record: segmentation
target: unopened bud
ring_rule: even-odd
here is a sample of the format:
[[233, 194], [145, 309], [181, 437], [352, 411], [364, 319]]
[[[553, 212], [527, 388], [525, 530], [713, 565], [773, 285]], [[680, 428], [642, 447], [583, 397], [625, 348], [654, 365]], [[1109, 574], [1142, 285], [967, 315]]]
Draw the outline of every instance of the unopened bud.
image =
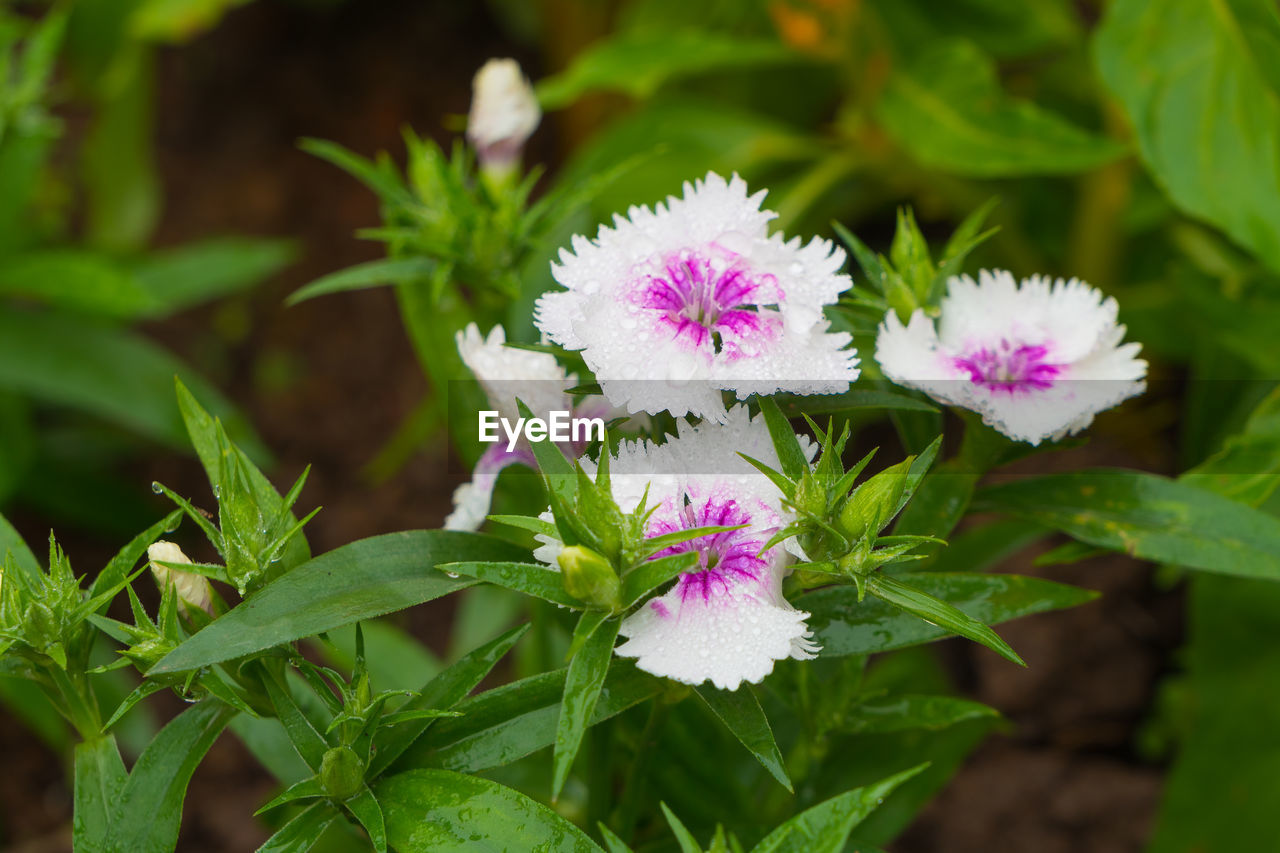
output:
[[326, 795], [334, 799], [345, 800], [359, 791], [364, 779], [364, 766], [357, 754], [348, 746], [339, 746], [327, 750], [323, 755], [319, 774], [322, 787]]
[[192, 562], [175, 543], [161, 540], [156, 542], [148, 547], [148, 556], [151, 561], [151, 568], [157, 583], [161, 590], [170, 585], [174, 588], [180, 602], [187, 608], [197, 608], [211, 612], [212, 592], [208, 579], [198, 574], [170, 568], [159, 563], [168, 563], [191, 564]]
[[857, 488], [847, 501], [840, 514], [837, 524], [839, 531], [854, 542], [869, 536], [876, 536], [894, 514], [905, 487], [906, 477], [912, 462], [908, 459], [873, 476]]
[[531, 85], [514, 59], [490, 59], [476, 74], [473, 81], [473, 97], [468, 118], [467, 137], [476, 150], [481, 166], [488, 172], [504, 177], [514, 171], [525, 143], [540, 123], [541, 111]]
[[567, 546], [560, 551], [557, 560], [564, 576], [565, 589], [573, 597], [595, 607], [612, 610], [620, 609], [621, 603], [619, 578], [611, 565], [604, 557], [590, 549], [580, 546]]

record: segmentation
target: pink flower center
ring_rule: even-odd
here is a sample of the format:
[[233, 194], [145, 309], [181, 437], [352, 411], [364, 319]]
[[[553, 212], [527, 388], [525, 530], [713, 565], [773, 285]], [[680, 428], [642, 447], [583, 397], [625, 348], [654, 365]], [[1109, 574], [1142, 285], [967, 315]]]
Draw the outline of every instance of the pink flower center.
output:
[[994, 391], [1003, 391], [1011, 393], [1046, 389], [1052, 386], [1063, 366], [1048, 361], [1048, 346], [1020, 344], [1003, 339], [996, 346], [979, 348], [962, 357], [955, 358], [953, 362], [956, 367], [968, 373], [971, 381]]
[[773, 339], [781, 329], [781, 319], [772, 308], [781, 297], [775, 276], [753, 274], [737, 256], [721, 250], [720, 256], [704, 255], [692, 250], [683, 250], [666, 257], [657, 270], [646, 274], [637, 282], [636, 303], [655, 314], [659, 323], [669, 328], [677, 340], [682, 340], [693, 349], [725, 354], [731, 358], [754, 354], [760, 343]]
[[[698, 568], [680, 576], [678, 584], [682, 600], [699, 595], [706, 601], [715, 593], [725, 591], [733, 580], [758, 579], [766, 566], [766, 560], [756, 555], [765, 541], [748, 527], [737, 530], [706, 535], [668, 548], [656, 554], [650, 559], [692, 551], [698, 554]], [[657, 519], [651, 525], [647, 535], [655, 536], [677, 531], [709, 526], [735, 526], [750, 522], [750, 515], [733, 500], [720, 501], [713, 499], [698, 505], [686, 503], [674, 519]]]

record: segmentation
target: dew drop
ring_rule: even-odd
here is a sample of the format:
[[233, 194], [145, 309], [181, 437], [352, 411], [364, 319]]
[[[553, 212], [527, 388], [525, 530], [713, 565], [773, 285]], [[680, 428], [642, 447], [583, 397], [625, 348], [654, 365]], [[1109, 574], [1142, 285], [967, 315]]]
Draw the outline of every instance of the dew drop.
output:
[[164, 489], [161, 483], [157, 481], [153, 481], [151, 485], [152, 491], [156, 494], [162, 494]]

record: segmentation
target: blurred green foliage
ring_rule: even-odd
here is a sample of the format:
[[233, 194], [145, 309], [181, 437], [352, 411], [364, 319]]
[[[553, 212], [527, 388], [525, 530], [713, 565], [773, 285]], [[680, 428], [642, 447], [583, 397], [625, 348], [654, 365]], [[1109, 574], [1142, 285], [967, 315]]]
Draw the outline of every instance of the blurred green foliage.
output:
[[[155, 53], [159, 43], [185, 40], [214, 22], [229, 3], [185, 0], [82, 1], [50, 4], [20, 3], [0, 12], [0, 437], [0, 505], [22, 504], [52, 520], [116, 534], [149, 517], [139, 490], [114, 476], [120, 461], [164, 447], [186, 450], [185, 431], [171, 392], [173, 377], [179, 374], [228, 421], [228, 427], [260, 457], [265, 453], [225, 399], [192, 369], [134, 327], [252, 287], [290, 262], [294, 250], [287, 241], [221, 237], [158, 251], [149, 248], [164, 202], [153, 149]], [[86, 128], [70, 134], [61, 116], [70, 111]]]

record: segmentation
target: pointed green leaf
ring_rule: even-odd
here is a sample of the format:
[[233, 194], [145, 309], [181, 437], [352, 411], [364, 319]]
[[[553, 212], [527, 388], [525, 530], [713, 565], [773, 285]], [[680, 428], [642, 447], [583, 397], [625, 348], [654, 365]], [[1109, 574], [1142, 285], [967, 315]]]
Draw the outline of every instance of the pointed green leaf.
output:
[[438, 566], [441, 571], [460, 575], [480, 581], [490, 583], [574, 609], [579, 609], [584, 605], [564, 589], [564, 577], [561, 573], [539, 563], [507, 562], [451, 562]]
[[[859, 601], [856, 588], [841, 586], [812, 591], [795, 600], [796, 607], [811, 613], [809, 624], [825, 656], [874, 653], [927, 642], [948, 636], [949, 632], [876, 598]], [[1094, 592], [1041, 579], [1009, 575], [927, 573], [894, 576], [933, 597], [950, 603], [974, 619], [988, 625], [1031, 614], [1081, 605], [1098, 597]]]
[[130, 772], [128, 780], [115, 798], [110, 841], [106, 848], [114, 853], [169, 853], [176, 845], [183, 803], [190, 778], [208, 750], [234, 714], [235, 710], [218, 701], [205, 701], [189, 708], [164, 727], [143, 752]]
[[1228, 575], [1280, 579], [1280, 519], [1219, 495], [1153, 474], [1118, 470], [1096, 470], [1043, 476], [995, 485], [978, 493], [973, 509], [1000, 512], [1057, 529], [1083, 542], [1149, 560]]
[[874, 574], [867, 578], [867, 590], [873, 595], [930, 623], [951, 631], [988, 647], [1015, 663], [1025, 666], [1021, 658], [989, 627], [955, 607], [893, 577], [881, 574]]
[[386, 258], [358, 264], [324, 276], [295, 291], [285, 301], [285, 305], [292, 306], [316, 297], [341, 292], [366, 289], [422, 279], [432, 273], [437, 265], [433, 259], [422, 257]]
[[790, 480], [798, 480], [809, 468], [809, 463], [790, 424], [779, 408], [777, 403], [772, 398], [759, 398], [759, 405], [763, 415], [783, 472]]
[[[529, 629], [526, 624], [510, 630], [470, 652], [429, 681], [418, 694], [400, 708], [402, 712], [425, 708], [451, 708], [466, 697], [487, 675]], [[375, 737], [375, 752], [370, 764], [369, 776], [374, 779], [395, 762], [431, 725], [431, 720], [427, 719], [408, 725], [403, 724], [390, 729], [380, 730]]]
[[287, 823], [258, 848], [257, 853], [307, 853], [339, 816], [336, 810], [327, 801], [310, 805]]
[[77, 744], [75, 748], [73, 844], [76, 853], [106, 853], [115, 802], [126, 783], [127, 775], [114, 735], [107, 735]]
[[948, 696], [906, 694], [868, 699], [847, 712], [838, 727], [839, 731], [856, 734], [885, 733], [918, 729], [939, 730], [972, 719], [1000, 717], [999, 712], [985, 704]]
[[383, 811], [376, 797], [368, 786], [363, 786], [359, 793], [342, 803], [367, 831], [371, 843], [377, 853], [386, 853], [388, 844], [387, 833]]
[[621, 620], [610, 620], [600, 625], [584, 642], [569, 664], [555, 740], [552, 798], [557, 798], [566, 780], [594, 711], [607, 675]]
[[749, 685], [743, 684], [736, 690], [722, 690], [706, 685], [695, 688], [697, 694], [740, 742], [745, 746], [777, 781], [789, 791], [793, 789], [767, 718], [758, 700]]
[[527, 552], [507, 542], [479, 534], [434, 530], [398, 532], [359, 540], [315, 558], [271, 582], [252, 597], [195, 634], [152, 668], [151, 673], [183, 671], [259, 652], [284, 643], [422, 603], [473, 584], [469, 578], [451, 578], [433, 568], [440, 563], [462, 559], [490, 560], [517, 559]]
[[698, 563], [698, 553], [693, 550], [645, 561], [622, 578], [623, 602], [628, 608], [650, 592], [683, 573], [693, 568]]
[[703, 853], [701, 846], [692, 834], [663, 801], [660, 807], [676, 839], [682, 853]]
[[894, 789], [923, 770], [927, 765], [922, 765], [890, 777], [876, 784], [850, 790], [805, 811], [778, 827], [753, 848], [751, 853], [841, 853], [850, 834], [856, 826], [875, 810]]

